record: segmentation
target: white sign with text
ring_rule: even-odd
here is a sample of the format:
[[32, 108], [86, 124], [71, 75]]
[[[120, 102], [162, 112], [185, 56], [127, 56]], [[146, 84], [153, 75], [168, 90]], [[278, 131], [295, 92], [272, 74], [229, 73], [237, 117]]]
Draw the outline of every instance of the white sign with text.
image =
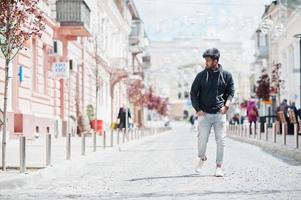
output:
[[53, 73], [56, 78], [68, 78], [69, 76], [69, 64], [65, 62], [56, 62], [58, 63], [54, 63], [52, 67], [53, 67]]

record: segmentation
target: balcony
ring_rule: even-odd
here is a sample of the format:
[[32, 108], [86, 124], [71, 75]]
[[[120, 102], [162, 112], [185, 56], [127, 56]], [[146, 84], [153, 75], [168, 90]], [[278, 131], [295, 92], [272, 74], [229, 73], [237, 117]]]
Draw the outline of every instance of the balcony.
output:
[[90, 23], [90, 19], [91, 11], [90, 9], [84, 0], [58, 0], [56, 3], [57, 16], [57, 20], [60, 24], [61, 25], [60, 30], [61, 35], [67, 36], [82, 37], [91, 36], [89, 29]]
[[256, 51], [256, 57], [260, 59], [268, 58], [268, 50], [267, 46], [263, 46], [259, 47]]
[[130, 48], [131, 52], [136, 53], [143, 51], [143, 41], [145, 36], [144, 31], [144, 26], [142, 21], [140, 20], [136, 20], [132, 21], [132, 28], [131, 32], [129, 36], [129, 40]]

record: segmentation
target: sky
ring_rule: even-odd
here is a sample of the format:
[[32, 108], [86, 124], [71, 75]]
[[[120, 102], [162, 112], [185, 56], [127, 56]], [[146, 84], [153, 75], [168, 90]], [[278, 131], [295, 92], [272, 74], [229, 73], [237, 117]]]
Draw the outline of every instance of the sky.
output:
[[222, 40], [223, 41], [241, 41], [245, 50], [244, 54], [248, 57], [248, 61], [251, 62], [254, 48], [254, 42], [252, 41], [252, 37], [260, 22], [260, 19], [263, 13], [265, 4], [269, 4], [272, 0], [187, 0], [135, 0], [135, 3], [140, 15], [144, 22], [146, 31], [151, 41], [167, 41], [172, 40], [175, 38], [196, 38], [209, 36], [213, 36]]

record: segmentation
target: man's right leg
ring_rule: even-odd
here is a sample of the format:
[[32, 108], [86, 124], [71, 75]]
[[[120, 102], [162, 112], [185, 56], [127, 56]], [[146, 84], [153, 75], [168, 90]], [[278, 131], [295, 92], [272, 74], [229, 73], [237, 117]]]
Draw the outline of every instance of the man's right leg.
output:
[[212, 125], [211, 121], [209, 119], [209, 114], [205, 114], [205, 115], [198, 118], [198, 157], [204, 161], [207, 159], [206, 156], [206, 152], [207, 144], [210, 132]]

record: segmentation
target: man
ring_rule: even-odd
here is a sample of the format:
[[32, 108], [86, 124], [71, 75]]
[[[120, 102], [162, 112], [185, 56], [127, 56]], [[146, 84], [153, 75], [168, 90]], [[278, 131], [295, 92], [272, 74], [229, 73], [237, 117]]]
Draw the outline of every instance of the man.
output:
[[199, 174], [204, 163], [207, 159], [206, 154], [206, 149], [209, 135], [212, 127], [214, 128], [216, 142], [217, 146], [216, 161], [216, 169], [215, 176], [220, 177], [224, 176], [222, 168], [223, 161], [226, 131], [225, 127], [226, 125], [226, 115], [234, 95], [234, 82], [231, 73], [225, 71], [219, 63], [220, 53], [218, 49], [214, 48], [204, 51], [203, 57], [206, 61], [206, 68], [197, 75], [192, 85], [190, 93], [192, 104], [197, 113], [198, 119], [198, 152], [199, 162], [196, 171]]

